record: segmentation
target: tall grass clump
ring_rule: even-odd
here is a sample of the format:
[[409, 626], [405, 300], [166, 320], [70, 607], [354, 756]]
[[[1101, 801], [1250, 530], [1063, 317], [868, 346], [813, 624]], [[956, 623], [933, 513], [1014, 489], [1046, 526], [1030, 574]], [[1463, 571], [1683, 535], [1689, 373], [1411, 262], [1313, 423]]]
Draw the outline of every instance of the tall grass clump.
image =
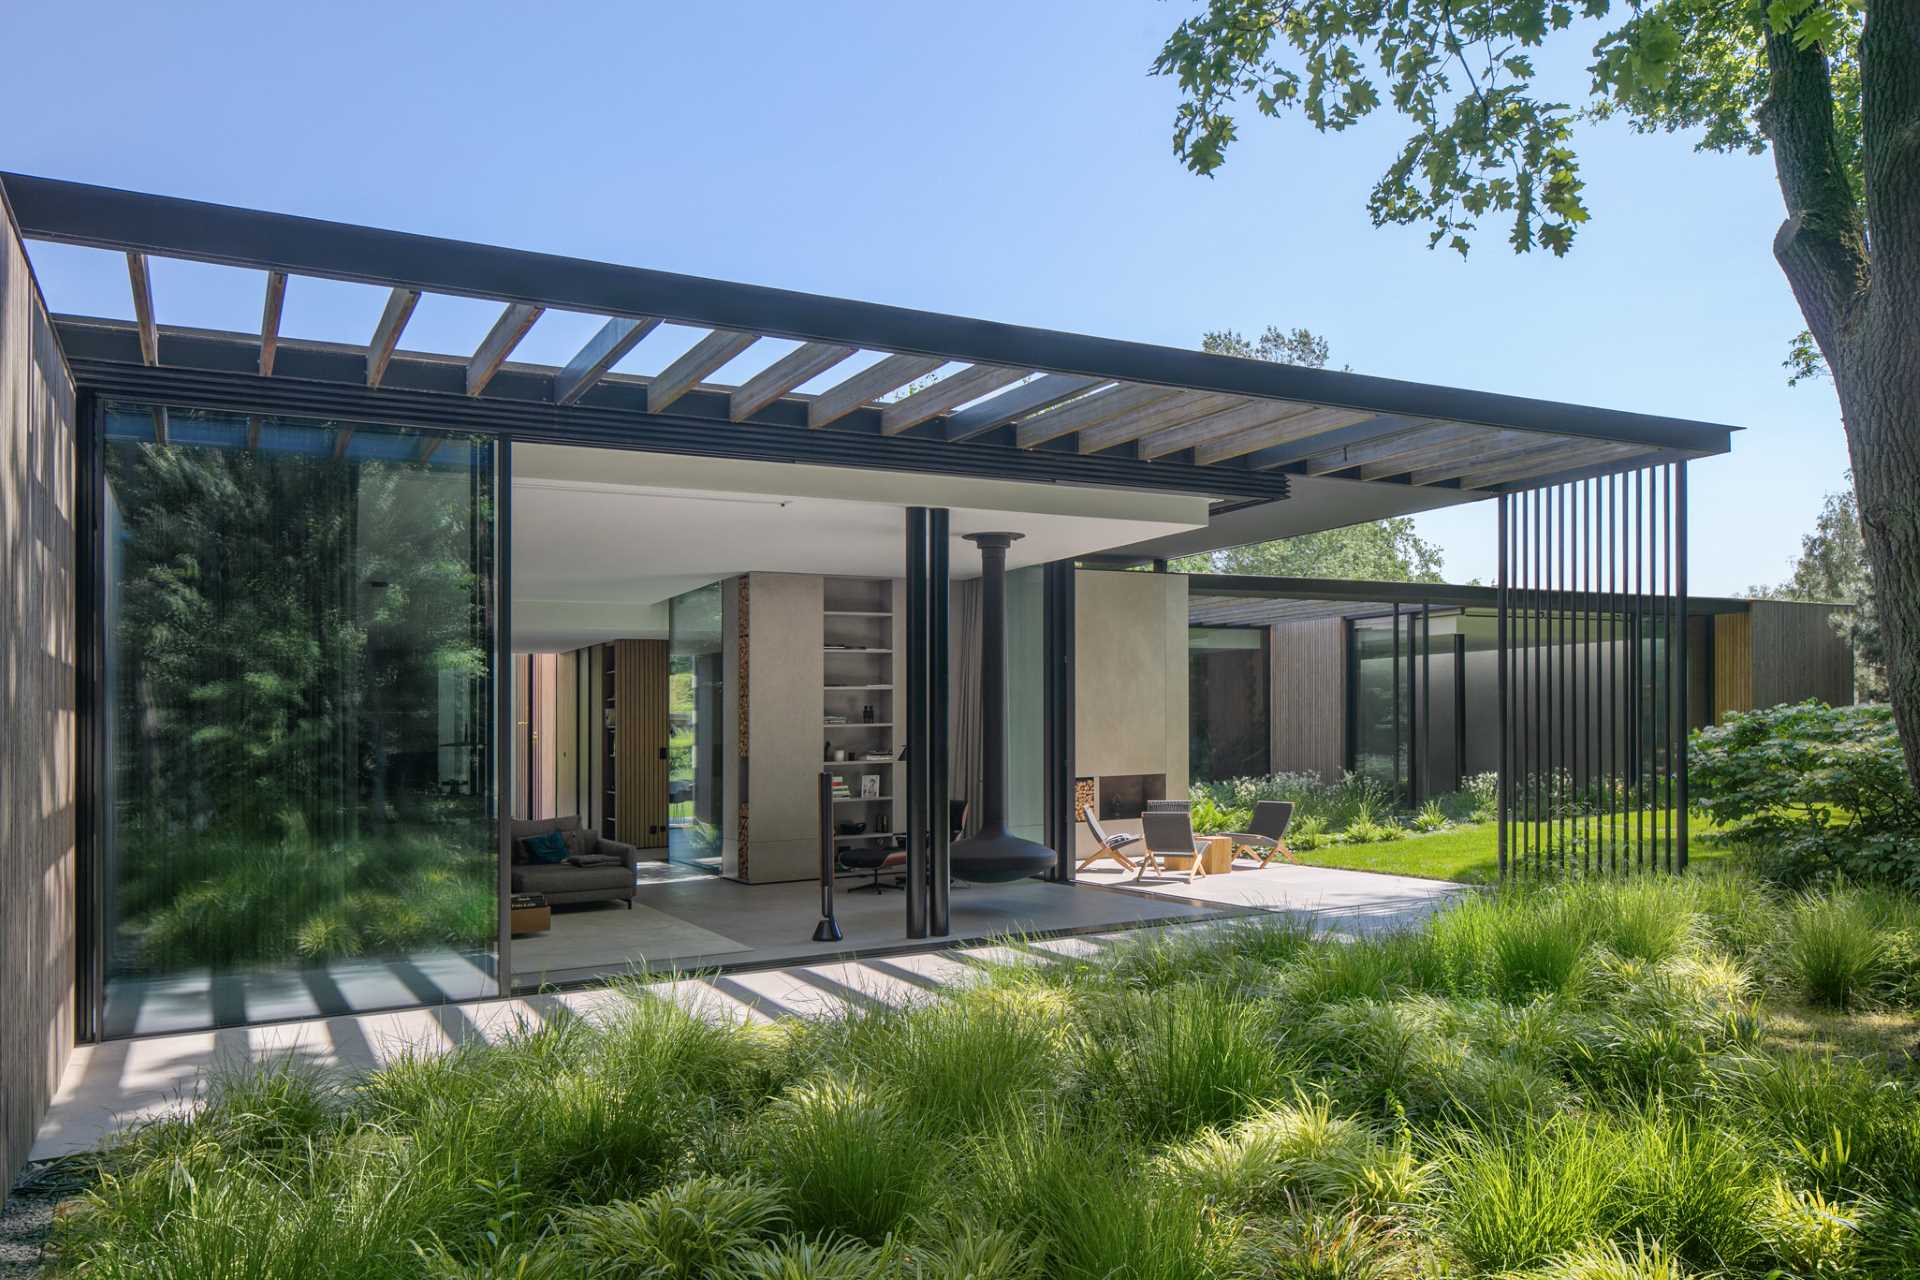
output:
[[1132, 1129], [1146, 1137], [1178, 1137], [1203, 1126], [1229, 1123], [1251, 1109], [1257, 1099], [1283, 1090], [1290, 1077], [1290, 1059], [1281, 1049], [1269, 1009], [1220, 983], [1192, 982], [1149, 993], [1128, 992], [1112, 1001], [1090, 1028], [1085, 1070], [1099, 1097], [1111, 1103]]
[[1339, 1207], [1358, 1205], [1376, 1213], [1410, 1201], [1422, 1185], [1423, 1172], [1408, 1152], [1387, 1144], [1373, 1128], [1356, 1118], [1336, 1114], [1329, 1099], [1302, 1097], [1291, 1103], [1268, 1107], [1225, 1130], [1208, 1128], [1163, 1152], [1155, 1165], [1170, 1183], [1206, 1203], [1234, 1213], [1277, 1212], [1299, 1206]]
[[1872, 914], [1854, 891], [1843, 889], [1834, 892], [1802, 894], [1788, 913], [1781, 945], [1781, 967], [1788, 981], [1812, 1004], [1844, 1010], [1852, 1009], [1872, 992], [1886, 970], [1886, 945]]
[[1463, 1132], [1447, 1141], [1439, 1161], [1446, 1188], [1440, 1208], [1441, 1231], [1458, 1254], [1481, 1271], [1498, 1272], [1533, 1267], [1606, 1236], [1615, 1224], [1615, 1204], [1628, 1150], [1615, 1126], [1588, 1117], [1565, 1115], [1519, 1123], [1494, 1130]]
[[724, 1271], [775, 1234], [785, 1222], [786, 1213], [777, 1192], [746, 1179], [699, 1177], [663, 1187], [636, 1201], [620, 1201], [577, 1209], [567, 1215], [581, 1270], [609, 1280], [697, 1280]]
[[879, 1242], [899, 1225], [919, 1199], [931, 1173], [931, 1150], [908, 1112], [894, 1100], [855, 1082], [816, 1078], [788, 1088], [756, 1121], [755, 1161], [764, 1178], [780, 1187], [796, 1229], [812, 1235], [839, 1233], [870, 1242]]

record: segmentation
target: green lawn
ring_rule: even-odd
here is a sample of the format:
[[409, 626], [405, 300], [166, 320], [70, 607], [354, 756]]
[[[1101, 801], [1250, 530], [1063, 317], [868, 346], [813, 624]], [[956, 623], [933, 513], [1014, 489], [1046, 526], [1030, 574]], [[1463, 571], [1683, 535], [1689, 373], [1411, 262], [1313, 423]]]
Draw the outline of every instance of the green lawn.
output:
[[[1296, 851], [1300, 862], [1307, 865], [1397, 874], [1475, 884], [1490, 884], [1498, 881], [1498, 828], [1496, 823], [1461, 824], [1435, 834], [1410, 833], [1398, 840], [1369, 844], [1334, 844], [1308, 851]], [[1717, 830], [1712, 821], [1696, 815], [1690, 827], [1689, 862], [1699, 867], [1723, 862], [1727, 854], [1723, 843], [1711, 838]]]
[[551, 1012], [495, 1045], [411, 1058], [351, 1080], [280, 1066], [214, 1082], [211, 1104], [193, 1117], [151, 1125], [103, 1155], [90, 1192], [56, 1213], [50, 1274], [102, 1280], [640, 1280], [1770, 1280], [1871, 1280], [1920, 1274], [1920, 1089], [1909, 1047], [1919, 1033], [1920, 954], [1893, 945], [1920, 927], [1920, 900], [1867, 890], [1791, 899], [1734, 875], [1573, 884], [1504, 895], [1470, 895], [1417, 931], [1341, 943], [1272, 917], [1198, 935], [1150, 933], [1082, 959], [983, 966], [975, 984], [905, 1009], [863, 1008], [819, 1022], [710, 1021], [636, 983], [589, 1020]]

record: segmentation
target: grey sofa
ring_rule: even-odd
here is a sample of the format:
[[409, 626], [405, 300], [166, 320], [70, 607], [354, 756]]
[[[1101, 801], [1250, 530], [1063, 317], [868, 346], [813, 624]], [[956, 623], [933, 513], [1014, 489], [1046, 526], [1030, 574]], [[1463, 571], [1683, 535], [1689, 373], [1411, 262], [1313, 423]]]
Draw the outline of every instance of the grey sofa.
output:
[[583, 832], [578, 815], [538, 820], [511, 820], [509, 832], [511, 843], [511, 892], [536, 893], [543, 895], [550, 905], [603, 900], [624, 900], [630, 909], [635, 895], [635, 867], [640, 858], [637, 848], [584, 831], [592, 853], [618, 855], [622, 861], [617, 865], [582, 867], [566, 862], [552, 864], [527, 861], [520, 842], [529, 837], [554, 831]]

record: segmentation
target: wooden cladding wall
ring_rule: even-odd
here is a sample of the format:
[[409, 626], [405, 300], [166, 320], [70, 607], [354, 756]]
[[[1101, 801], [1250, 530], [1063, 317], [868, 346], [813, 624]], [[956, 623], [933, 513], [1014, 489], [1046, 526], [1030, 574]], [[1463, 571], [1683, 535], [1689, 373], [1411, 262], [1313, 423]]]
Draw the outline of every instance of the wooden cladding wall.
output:
[[1713, 625], [1713, 717], [1716, 723], [1722, 720], [1726, 712], [1750, 710], [1754, 705], [1751, 614], [1728, 614], [1715, 617]]
[[664, 640], [623, 640], [615, 642], [615, 698], [616, 838], [641, 848], [664, 848], [667, 843], [668, 813], [668, 643]]
[[26, 1158], [74, 1041], [76, 936], [76, 650], [74, 553], [75, 393], [7, 209], [0, 256], [0, 673], [0, 720], [7, 738], [0, 752], [0, 973], [0, 1198]]
[[1793, 602], [1755, 601], [1750, 605], [1752, 665], [1752, 694], [1755, 706], [1769, 706], [1813, 698], [1836, 706], [1853, 702], [1854, 676], [1851, 648], [1832, 624], [1833, 609], [1828, 605]]
[[1328, 618], [1274, 624], [1270, 642], [1272, 668], [1271, 767], [1274, 772], [1312, 772], [1329, 781], [1337, 781], [1346, 767], [1346, 683], [1345, 620]]

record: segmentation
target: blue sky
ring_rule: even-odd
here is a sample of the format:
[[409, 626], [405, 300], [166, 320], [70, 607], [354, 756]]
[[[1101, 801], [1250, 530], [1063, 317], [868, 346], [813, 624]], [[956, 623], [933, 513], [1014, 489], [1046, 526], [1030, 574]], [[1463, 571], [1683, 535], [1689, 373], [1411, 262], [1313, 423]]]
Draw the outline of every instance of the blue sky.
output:
[[[1044, 4], [977, 1], [963, 9], [907, 4], [563, 5], [19, 5], [9, 14], [11, 102], [40, 104], [0, 136], [1, 168], [1132, 339], [1194, 346], [1206, 328], [1306, 325], [1329, 338], [1336, 362], [1370, 373], [1743, 425], [1733, 456], [1694, 467], [1693, 587], [1726, 593], [1783, 577], [1826, 492], [1843, 484], [1847, 456], [1830, 387], [1786, 388], [1780, 362], [1801, 321], [1768, 249], [1782, 209], [1767, 158], [1696, 156], [1685, 139], [1636, 137], [1617, 124], [1586, 129], [1579, 140], [1593, 218], [1567, 259], [1512, 255], [1492, 227], [1470, 259], [1427, 250], [1422, 230], [1371, 228], [1364, 200], [1402, 132], [1391, 117], [1331, 138], [1298, 121], [1248, 121], [1224, 171], [1211, 181], [1188, 175], [1169, 149], [1175, 86], [1144, 74], [1163, 37], [1191, 6], [1142, 0]], [[258, 323], [259, 277], [224, 269], [156, 264], [156, 307], [163, 322], [242, 328]], [[129, 315], [123, 264], [105, 256], [43, 246], [35, 258], [56, 309]], [[288, 293], [288, 333], [364, 341], [382, 300], [371, 290], [300, 280]], [[1492, 578], [1491, 508], [1421, 517], [1455, 578]], [[408, 346], [470, 348], [495, 314], [487, 305], [428, 299], [408, 329]], [[549, 314], [521, 350], [528, 359], [564, 358], [593, 321]], [[1555, 59], [1579, 92], [1583, 48]]]

